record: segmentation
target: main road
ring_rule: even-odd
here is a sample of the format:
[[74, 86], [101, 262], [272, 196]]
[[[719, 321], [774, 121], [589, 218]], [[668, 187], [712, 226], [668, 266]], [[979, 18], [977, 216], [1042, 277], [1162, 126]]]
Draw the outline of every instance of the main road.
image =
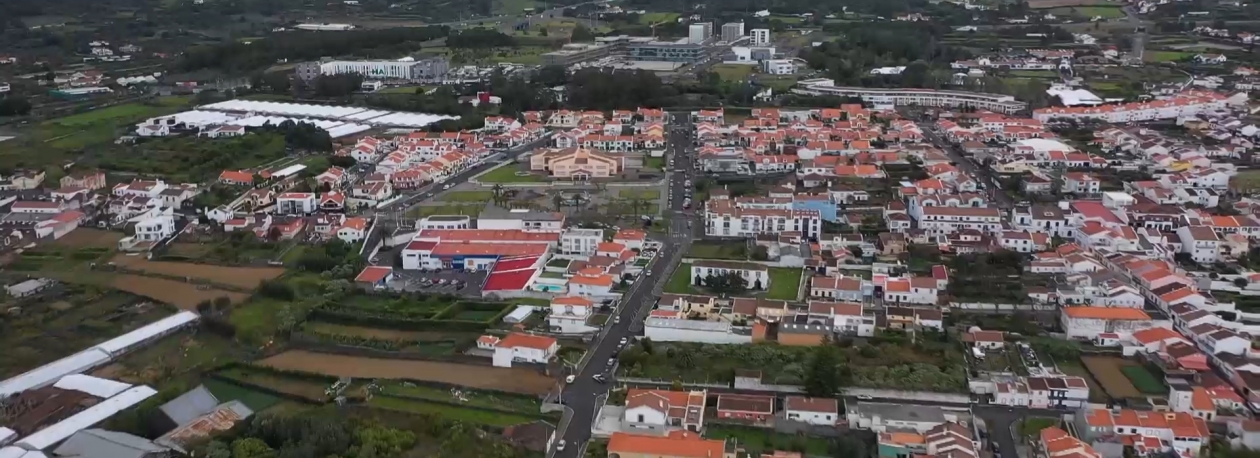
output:
[[[573, 383], [562, 386], [561, 402], [571, 410], [570, 422], [556, 436], [566, 444], [564, 451], [553, 451], [548, 457], [561, 458], [578, 458], [591, 438], [596, 412], [615, 380], [610, 372], [615, 370], [615, 359], [621, 348], [621, 339], [631, 340], [650, 311], [690, 243], [692, 226], [689, 212], [683, 209], [685, 200], [689, 194], [687, 184], [693, 174], [691, 139], [692, 132], [688, 113], [671, 114], [667, 160], [674, 161], [667, 169], [669, 177], [667, 218], [668, 226], [664, 237], [652, 237], [663, 245], [646, 271], [623, 296], [601, 335], [597, 336], [589, 350], [590, 354]], [[609, 383], [600, 383], [592, 378], [598, 374], [609, 376]]]
[[1008, 194], [1001, 189], [1000, 183], [993, 178], [991, 173], [965, 155], [959, 146], [953, 144], [941, 137], [936, 131], [932, 124], [919, 121], [918, 126], [928, 140], [947, 154], [950, 159], [961, 170], [973, 176], [984, 185], [989, 197], [997, 202], [1000, 208], [1009, 209], [1013, 207], [1015, 202]]

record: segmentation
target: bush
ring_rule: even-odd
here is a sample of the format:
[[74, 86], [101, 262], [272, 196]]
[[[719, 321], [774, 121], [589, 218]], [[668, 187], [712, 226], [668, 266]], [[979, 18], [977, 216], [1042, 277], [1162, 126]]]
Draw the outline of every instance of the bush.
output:
[[260, 282], [259, 292], [262, 296], [274, 299], [286, 301], [292, 301], [295, 297], [295, 293], [292, 287], [277, 278], [276, 280], [267, 280]]

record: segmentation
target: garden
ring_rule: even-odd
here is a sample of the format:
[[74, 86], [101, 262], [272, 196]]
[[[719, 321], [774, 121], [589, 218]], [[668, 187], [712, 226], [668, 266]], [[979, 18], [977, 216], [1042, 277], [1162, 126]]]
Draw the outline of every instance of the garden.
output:
[[1084, 356], [1081, 360], [1092, 376], [1099, 381], [1108, 396], [1116, 400], [1140, 397], [1144, 395], [1153, 395], [1166, 394], [1168, 390], [1159, 379], [1145, 368], [1139, 362], [1111, 356]]
[[479, 332], [492, 325], [515, 308], [515, 304], [506, 302], [479, 302], [459, 300], [453, 296], [413, 294], [401, 295], [380, 295], [355, 293], [338, 300], [326, 301], [311, 311], [309, 318], [316, 321], [375, 328], [420, 331]]
[[[657, 343], [647, 340], [647, 344], [634, 345], [620, 355], [620, 370], [624, 376], [671, 381], [722, 383], [732, 381], [736, 369], [760, 369], [765, 383], [799, 385], [805, 383], [813, 347], [782, 346], [766, 343], [747, 345], [724, 345], [689, 343]], [[907, 336], [889, 333], [868, 339], [870, 344], [859, 344], [845, 340], [835, 343], [842, 386], [945, 392], [966, 392], [965, 360], [960, 350], [943, 335], [920, 334], [913, 344]]]

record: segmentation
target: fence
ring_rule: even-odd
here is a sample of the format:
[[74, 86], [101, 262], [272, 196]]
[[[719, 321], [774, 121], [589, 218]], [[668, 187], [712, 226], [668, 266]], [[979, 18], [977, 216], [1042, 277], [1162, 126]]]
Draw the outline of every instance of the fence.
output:
[[950, 302], [949, 307], [953, 309], [972, 311], [983, 311], [1005, 313], [1010, 313], [1022, 311], [1031, 312], [1051, 312], [1056, 310], [1057, 306], [1053, 304], [1020, 304], [998, 303], [974, 303]]

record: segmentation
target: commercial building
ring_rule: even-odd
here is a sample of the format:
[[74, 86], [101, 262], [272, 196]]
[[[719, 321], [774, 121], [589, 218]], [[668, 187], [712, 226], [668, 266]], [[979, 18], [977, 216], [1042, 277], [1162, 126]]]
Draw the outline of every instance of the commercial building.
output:
[[776, 75], [790, 75], [796, 73], [796, 65], [791, 59], [772, 59], [762, 61], [763, 71], [769, 74]]
[[1099, 334], [1108, 333], [1127, 334], [1157, 326], [1156, 322], [1146, 313], [1139, 309], [1123, 307], [1098, 307], [1077, 306], [1061, 308], [1061, 323], [1067, 337], [1072, 338], [1095, 339]]
[[353, 73], [358, 73], [369, 79], [428, 79], [441, 77], [446, 74], [449, 69], [449, 63], [444, 57], [434, 57], [418, 61], [410, 58], [394, 61], [332, 61], [320, 63], [320, 75], [333, 75]]
[[835, 86], [832, 79], [812, 79], [798, 82], [792, 92], [807, 95], [824, 95], [861, 98], [865, 102], [880, 106], [890, 106], [911, 105], [954, 108], [968, 107], [1002, 113], [1011, 114], [1027, 109], [1027, 103], [1019, 101], [1009, 95], [943, 90], [900, 88], [885, 89], [873, 88]]
[[688, 30], [688, 42], [694, 44], [702, 44], [709, 40], [713, 33], [713, 23], [709, 22], [705, 22], [703, 23], [698, 23], [690, 24]]
[[644, 61], [661, 61], [691, 63], [700, 60], [704, 55], [704, 47], [698, 44], [690, 43], [658, 42], [633, 43], [628, 46], [628, 57], [633, 60]]
[[720, 41], [727, 43], [732, 43], [738, 40], [744, 36], [744, 22], [731, 22], [722, 25]]
[[770, 29], [752, 29], [750, 33], [751, 35], [751, 46], [769, 46], [771, 42], [770, 39]]
[[570, 43], [562, 46], [563, 47], [559, 50], [542, 54], [542, 61], [543, 65], [558, 65], [567, 66], [582, 62], [598, 59], [608, 56], [612, 53], [614, 46], [610, 44], [602, 43]]

